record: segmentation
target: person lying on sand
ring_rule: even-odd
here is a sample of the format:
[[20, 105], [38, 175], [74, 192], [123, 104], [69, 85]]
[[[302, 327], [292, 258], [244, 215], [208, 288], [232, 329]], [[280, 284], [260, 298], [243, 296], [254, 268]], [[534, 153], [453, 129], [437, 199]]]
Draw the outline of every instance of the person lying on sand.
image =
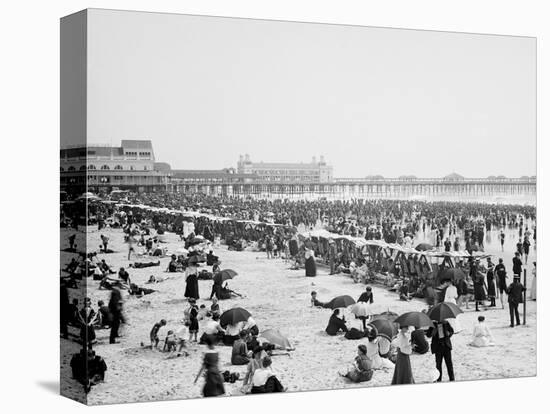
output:
[[120, 289], [129, 289], [129, 287], [120, 280], [118, 279], [109, 278], [108, 276], [104, 276], [99, 285], [99, 289], [111, 290], [115, 288]]
[[158, 262], [136, 262], [132, 264], [129, 265], [129, 267], [138, 269], [152, 267], [160, 266], [160, 261], [156, 261]]
[[131, 282], [129, 290], [129, 294], [132, 295], [139, 297], [150, 294], [156, 292], [156, 290], [147, 288], [141, 287]]
[[311, 305], [312, 307], [316, 307], [325, 308], [327, 304], [327, 303], [319, 301], [317, 298], [317, 293], [316, 291], [312, 291], [311, 294]]

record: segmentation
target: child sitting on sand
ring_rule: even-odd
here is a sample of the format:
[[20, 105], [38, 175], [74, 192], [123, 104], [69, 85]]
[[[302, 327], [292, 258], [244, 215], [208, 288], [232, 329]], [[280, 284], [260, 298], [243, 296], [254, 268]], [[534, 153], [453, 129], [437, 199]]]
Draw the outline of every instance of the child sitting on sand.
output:
[[[186, 343], [184, 337], [185, 333], [185, 329], [183, 327], [176, 332], [169, 330], [165, 339], [165, 342], [163, 350], [165, 352], [169, 352], [168, 358], [182, 355], [182, 350], [186, 347]], [[188, 356], [188, 352], [183, 352], [183, 355]]]

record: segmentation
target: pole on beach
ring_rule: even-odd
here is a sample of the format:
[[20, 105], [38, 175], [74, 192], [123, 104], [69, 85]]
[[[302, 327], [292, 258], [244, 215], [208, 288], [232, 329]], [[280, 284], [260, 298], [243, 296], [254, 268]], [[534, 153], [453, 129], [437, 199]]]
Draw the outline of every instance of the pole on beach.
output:
[[527, 287], [526, 278], [527, 270], [525, 269], [523, 269], [524, 273], [524, 279], [523, 277], [524, 282], [523, 301], [523, 325], [527, 324], [526, 323], [526, 308], [527, 304], [526, 293], [526, 285]]

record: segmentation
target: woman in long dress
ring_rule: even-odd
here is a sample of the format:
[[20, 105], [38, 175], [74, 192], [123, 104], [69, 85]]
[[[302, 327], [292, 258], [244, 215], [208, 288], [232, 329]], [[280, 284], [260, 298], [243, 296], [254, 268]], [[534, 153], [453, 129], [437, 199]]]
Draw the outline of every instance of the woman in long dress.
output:
[[[455, 305], [457, 304], [458, 292], [454, 282], [448, 281], [446, 282], [447, 286], [445, 290], [444, 302], [452, 303]], [[449, 318], [448, 321], [451, 325], [454, 331], [459, 332], [462, 330], [458, 318]]]
[[536, 301], [536, 262], [537, 261], [533, 262], [534, 267], [532, 270], [532, 276], [531, 289], [530, 296], [532, 300]]
[[377, 329], [373, 327], [367, 335], [368, 341], [366, 344], [367, 353], [367, 357], [371, 360], [372, 364], [372, 369], [376, 370], [388, 368], [389, 369], [394, 367], [394, 364], [388, 359], [380, 357], [379, 346], [379, 339]]
[[496, 288], [494, 270], [494, 266], [489, 257], [487, 260], [487, 272], [486, 276], [487, 288], [487, 296], [490, 300], [490, 307], [496, 307]]
[[202, 392], [204, 397], [213, 397], [225, 394], [224, 381], [219, 371], [218, 365], [219, 357], [214, 348], [213, 339], [207, 336], [206, 341], [209, 349], [204, 353], [203, 366], [205, 382]]
[[491, 333], [489, 329], [485, 323], [485, 319], [482, 315], [478, 317], [478, 322], [475, 326], [473, 332], [473, 339], [470, 345], [476, 347], [483, 347], [490, 346], [494, 345], [493, 338]]
[[485, 283], [484, 275], [478, 270], [475, 273], [473, 282], [474, 284], [474, 293], [475, 307], [476, 311], [479, 311], [479, 304], [483, 305], [485, 300], [486, 300]]
[[410, 360], [410, 356], [412, 352], [412, 347], [410, 339], [410, 335], [408, 327], [402, 327], [397, 336], [392, 342], [392, 343], [398, 350], [392, 382], [391, 385], [406, 384], [413, 384], [414, 382]]
[[186, 282], [185, 297], [190, 298], [199, 299], [198, 275], [197, 274], [198, 270], [196, 266], [190, 265], [186, 270]]
[[315, 256], [313, 250], [309, 249], [306, 249], [305, 254], [305, 275], [308, 277], [315, 277], [316, 275], [316, 267]]
[[80, 325], [81, 323], [80, 336], [81, 340], [83, 344], [90, 345], [96, 338], [95, 330], [94, 325], [98, 317], [97, 313], [91, 308], [91, 298], [85, 298], [85, 303], [83, 307], [78, 314]]

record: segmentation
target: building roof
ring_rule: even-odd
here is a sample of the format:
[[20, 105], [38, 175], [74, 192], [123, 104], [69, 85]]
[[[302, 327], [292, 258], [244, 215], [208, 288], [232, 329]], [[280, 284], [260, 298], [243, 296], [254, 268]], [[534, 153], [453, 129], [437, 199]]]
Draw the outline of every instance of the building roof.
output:
[[121, 140], [121, 147], [123, 148], [140, 149], [148, 149], [152, 150], [152, 144], [151, 140]]
[[257, 174], [243, 174], [231, 173], [226, 170], [172, 170], [171, 173], [174, 178], [194, 178], [198, 179], [203, 178], [258, 178]]
[[446, 180], [464, 180], [464, 177], [460, 175], [455, 172], [452, 173], [443, 177]]
[[267, 163], [260, 162], [258, 163], [251, 163], [253, 169], [257, 168], [258, 169], [315, 169], [319, 169], [320, 165], [316, 163], [271, 163], [273, 162]]

